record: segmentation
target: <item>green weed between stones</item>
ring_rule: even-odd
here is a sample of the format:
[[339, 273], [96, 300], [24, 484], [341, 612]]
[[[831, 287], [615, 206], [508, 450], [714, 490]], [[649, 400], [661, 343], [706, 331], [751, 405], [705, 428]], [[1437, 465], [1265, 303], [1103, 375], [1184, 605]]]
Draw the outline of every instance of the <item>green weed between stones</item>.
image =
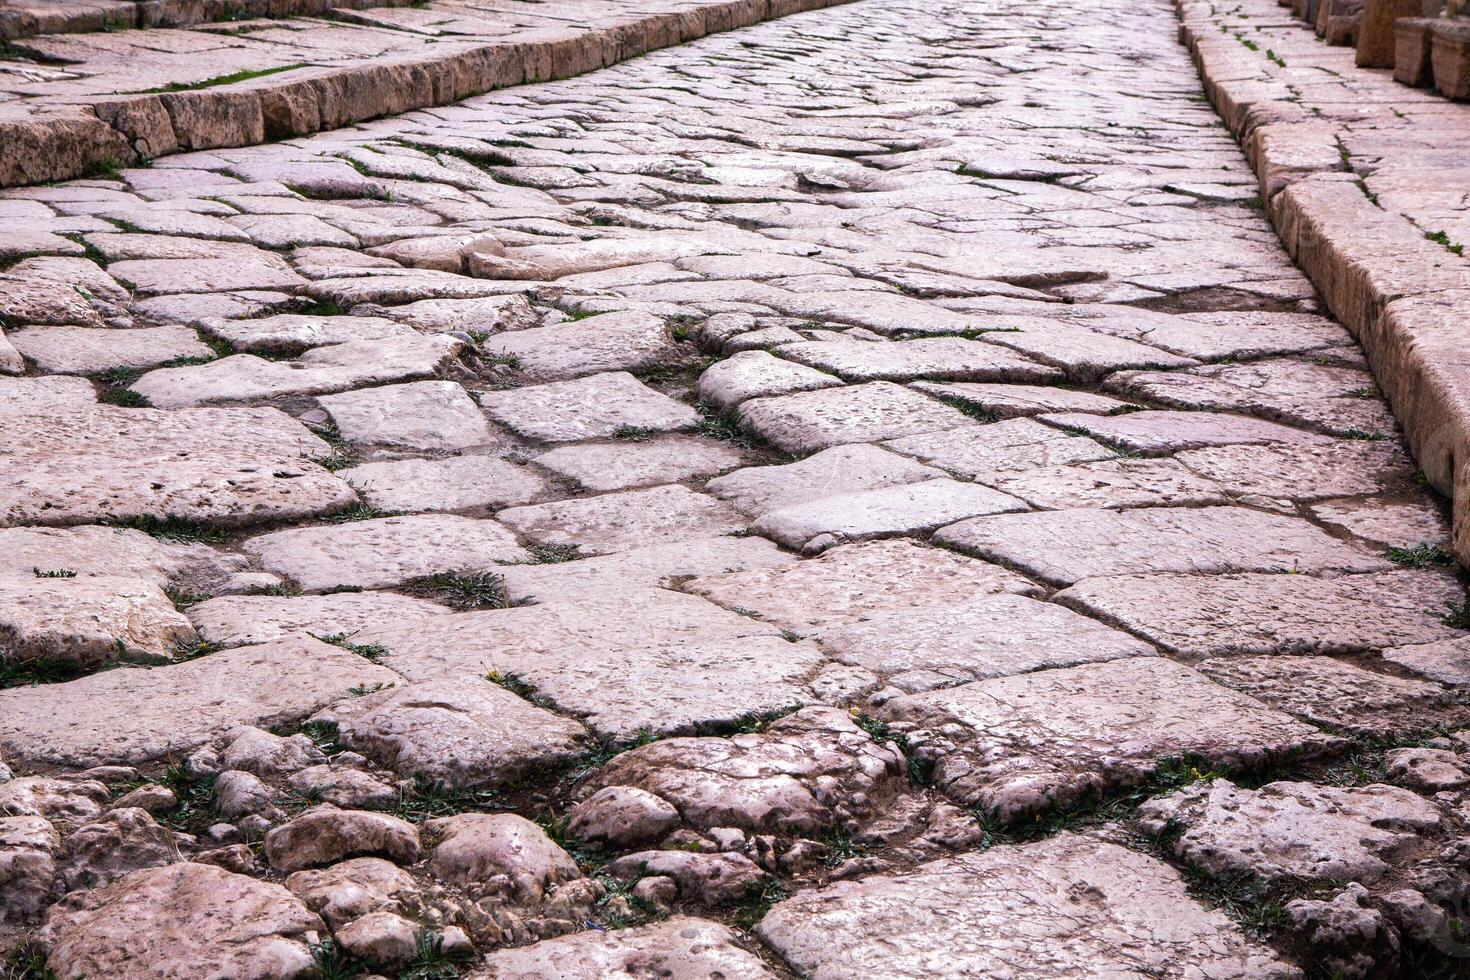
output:
[[1390, 547], [1383, 553], [1386, 559], [1396, 564], [1412, 568], [1422, 568], [1453, 565], [1455, 560], [1452, 554], [1443, 546], [1422, 542], [1409, 548]]
[[507, 608], [511, 606], [505, 590], [503, 577], [490, 572], [462, 573], [445, 572], [411, 579], [402, 586], [403, 590], [416, 595], [441, 601], [457, 609], [466, 610], [489, 608]]

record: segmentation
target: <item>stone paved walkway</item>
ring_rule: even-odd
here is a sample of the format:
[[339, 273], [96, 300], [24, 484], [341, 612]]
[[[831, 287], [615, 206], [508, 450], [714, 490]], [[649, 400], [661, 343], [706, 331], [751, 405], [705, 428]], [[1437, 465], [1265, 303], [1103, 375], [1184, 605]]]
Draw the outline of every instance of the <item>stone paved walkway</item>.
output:
[[14, 977], [81, 977], [1130, 977], [1455, 976], [1465, 960], [1470, 818], [1470, 613], [1447, 551], [1444, 506], [1425, 489], [1350, 335], [1325, 316], [1263, 218], [1252, 172], [1206, 102], [1166, 4], [859, 2], [668, 49], [607, 70], [288, 142], [176, 156], [105, 179], [0, 191], [0, 222], [37, 244], [1, 272], [0, 386], [0, 903]]

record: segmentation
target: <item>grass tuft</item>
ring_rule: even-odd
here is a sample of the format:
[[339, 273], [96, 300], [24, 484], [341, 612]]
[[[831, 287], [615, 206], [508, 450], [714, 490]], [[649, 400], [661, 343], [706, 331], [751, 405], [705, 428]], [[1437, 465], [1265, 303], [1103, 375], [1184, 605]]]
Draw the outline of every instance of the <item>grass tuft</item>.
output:
[[490, 572], [461, 573], [445, 572], [411, 579], [402, 586], [409, 593], [442, 601], [456, 609], [467, 610], [487, 608], [509, 608], [511, 604], [505, 591], [503, 577]]

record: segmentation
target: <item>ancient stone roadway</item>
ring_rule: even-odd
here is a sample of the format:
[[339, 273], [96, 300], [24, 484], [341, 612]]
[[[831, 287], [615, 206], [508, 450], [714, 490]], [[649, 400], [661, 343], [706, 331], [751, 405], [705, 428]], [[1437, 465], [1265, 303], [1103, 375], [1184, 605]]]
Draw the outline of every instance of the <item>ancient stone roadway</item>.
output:
[[104, 179], [0, 192], [0, 223], [75, 244], [0, 272], [8, 339], [31, 370], [0, 382], [0, 620], [7, 688], [1, 698], [0, 881], [16, 976], [105, 977], [475, 976], [898, 977], [1456, 975], [1470, 867], [1463, 788], [1470, 784], [1466, 599], [1444, 549], [1444, 510], [1422, 487], [1351, 336], [1324, 315], [1263, 218], [1253, 175], [1206, 103], [1165, 3], [861, 1], [671, 48], [605, 71], [284, 143], [172, 157]]

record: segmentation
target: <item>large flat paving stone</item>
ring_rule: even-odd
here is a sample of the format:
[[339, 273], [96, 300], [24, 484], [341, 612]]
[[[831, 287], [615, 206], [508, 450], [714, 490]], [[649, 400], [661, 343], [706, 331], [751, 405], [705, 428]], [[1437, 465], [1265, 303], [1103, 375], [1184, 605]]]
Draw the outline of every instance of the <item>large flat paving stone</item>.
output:
[[496, 569], [500, 564], [525, 560], [530, 557], [508, 529], [495, 521], [450, 515], [421, 515], [390, 517], [277, 531], [247, 540], [241, 547], [268, 569], [292, 578], [305, 592], [347, 587], [365, 589], [392, 587], [412, 578], [443, 573], [472, 573]]
[[1276, 443], [1303, 444], [1329, 444], [1332, 439], [1319, 434], [1247, 416], [1210, 412], [1145, 410], [1114, 416], [1105, 416], [1083, 412], [1055, 413], [1040, 416], [1041, 421], [1072, 431], [1081, 432], [1098, 440], [1136, 454], [1156, 455], [1220, 445]]
[[113, 369], [147, 369], [182, 358], [212, 358], [216, 353], [200, 340], [193, 330], [178, 325], [126, 330], [106, 330], [82, 327], [52, 327], [34, 328], [8, 334], [8, 339], [38, 370], [51, 374], [89, 375]]
[[685, 734], [731, 723], [748, 714], [787, 708], [814, 700], [804, 685], [822, 661], [814, 645], [788, 641], [777, 628], [724, 610], [700, 598], [661, 590], [580, 597], [518, 608], [459, 614], [356, 635], [354, 642], [383, 645], [389, 652], [381, 661], [414, 681], [486, 676], [489, 672], [519, 677], [557, 709], [583, 720], [604, 739], [629, 740], [643, 730], [658, 734]]
[[382, 317], [280, 314], [256, 319], [208, 319], [201, 321], [200, 328], [211, 336], [227, 342], [238, 351], [274, 354], [295, 353], [309, 348], [356, 341], [395, 340], [411, 337], [414, 333], [412, 328]]
[[1133, 459], [1125, 458], [1066, 466], [1047, 466], [1004, 475], [990, 480], [996, 488], [1014, 496], [1039, 509], [1057, 510], [1222, 504], [1231, 503], [1230, 498], [1213, 482], [1195, 475], [1176, 461], [1168, 459]]
[[449, 608], [430, 601], [388, 592], [353, 592], [325, 595], [281, 596], [223, 596], [190, 605], [186, 610], [187, 617], [204, 641], [213, 645], [232, 646], [270, 642], [302, 631], [319, 636], [348, 636], [359, 631], [449, 613]]
[[1051, 583], [1065, 586], [1095, 576], [1164, 571], [1215, 573], [1238, 571], [1316, 572], [1321, 571], [1379, 571], [1392, 566], [1364, 548], [1334, 539], [1303, 519], [1232, 507], [1160, 508], [1124, 511], [1072, 510], [981, 517], [936, 531], [936, 543], [1005, 564]]
[[752, 398], [787, 395], [804, 391], [842, 386], [842, 381], [830, 374], [778, 358], [765, 351], [747, 350], [718, 361], [702, 372], [696, 386], [700, 398], [723, 411], [729, 411]]
[[922, 378], [931, 380], [1036, 382], [1061, 379], [1062, 372], [995, 345], [957, 338], [927, 338], [899, 342], [819, 341], [783, 345], [779, 351], [780, 356], [808, 366], [826, 371], [852, 382], [901, 381]]
[[43, 577], [33, 574], [0, 576], [0, 663], [53, 662], [91, 669], [119, 659], [174, 658], [177, 645], [193, 640], [193, 629], [157, 584], [141, 579], [110, 576], [68, 577]]
[[777, 448], [790, 453], [806, 453], [848, 443], [873, 442], [974, 424], [970, 419], [954, 408], [896, 384], [881, 381], [856, 386], [808, 391], [787, 395], [753, 399], [742, 404], [739, 409], [742, 426]]
[[85, 412], [0, 417], [0, 460], [21, 459], [82, 452], [131, 457], [167, 446], [170, 451], [251, 453], [287, 459], [326, 455], [331, 447], [299, 422], [278, 409], [267, 407], [204, 408], [173, 411], [141, 408], [121, 408], [99, 405]]
[[38, 765], [94, 766], [108, 764], [134, 764], [186, 752], [240, 725], [268, 726], [297, 720], [348, 695], [353, 687], [401, 683], [402, 677], [349, 651], [300, 635], [272, 643], [234, 649], [163, 667], [117, 669], [62, 683], [0, 691], [0, 751], [10, 761]]
[[348, 441], [413, 450], [459, 450], [485, 444], [493, 438], [488, 422], [475, 403], [458, 383], [450, 381], [421, 381], [358, 390], [319, 398], [319, 404], [328, 412], [342, 437]]
[[901, 691], [912, 693], [987, 678], [1007, 676], [1040, 669], [1137, 656], [1152, 656], [1156, 652], [1150, 645], [1063, 607], [1018, 595], [991, 595], [927, 608], [880, 613], [818, 631], [813, 637], [826, 654], [839, 662], [872, 670]]
[[728, 502], [744, 513], [756, 518], [769, 511], [798, 505], [832, 496], [915, 483], [945, 477], [944, 471], [868, 444], [855, 444], [829, 448], [790, 464], [748, 467], [709, 481], [704, 489]]
[[[764, 620], [799, 632], [855, 620], [876, 612], [919, 609], [989, 594], [1036, 594], [1041, 590], [1022, 576], [990, 564], [906, 540], [889, 540], [838, 546], [820, 556], [793, 565], [696, 578], [683, 587], [731, 609], [756, 611]], [[903, 589], [894, 589], [895, 582], [905, 583]]]
[[1386, 545], [1407, 548], [1422, 544], [1446, 546], [1449, 538], [1449, 525], [1444, 512], [1437, 501], [1422, 496], [1405, 500], [1359, 499], [1326, 500], [1311, 507], [1312, 515], [1320, 522], [1346, 531], [1359, 537]]
[[1329, 445], [1237, 445], [1180, 452], [1175, 459], [1198, 475], [1211, 480], [1231, 494], [1260, 496], [1265, 498], [1311, 501], [1335, 497], [1377, 494], [1394, 485], [1407, 487], [1414, 473], [1406, 455], [1395, 445], [1388, 442], [1337, 441]]
[[644, 312], [620, 312], [600, 315], [556, 325], [499, 333], [482, 342], [481, 349], [490, 354], [513, 359], [517, 368], [534, 381], [555, 381], [612, 371], [635, 371], [678, 358], [679, 351], [662, 318]]
[[339, 471], [338, 476], [354, 487], [369, 505], [388, 512], [453, 511], [481, 508], [497, 508], [527, 503], [548, 492], [548, 482], [531, 469], [490, 455], [470, 455], [435, 459], [410, 459], [374, 461]]
[[612, 372], [578, 379], [509, 390], [477, 392], [477, 398], [489, 417], [523, 437], [544, 442], [563, 442], [610, 437], [626, 430], [665, 432], [694, 429], [700, 416], [693, 409], [644, 385], [627, 372]]
[[[89, 410], [97, 404], [96, 390], [86, 378], [63, 376], [35, 376], [31, 377], [0, 377], [0, 416], [45, 415]], [[18, 372], [22, 366], [17, 362], [15, 368]], [[5, 342], [0, 337], [0, 346]]]
[[1113, 459], [1117, 454], [1093, 440], [1046, 426], [1032, 420], [1019, 418], [996, 423], [920, 434], [889, 441], [884, 447], [942, 468], [964, 478], [989, 482], [1001, 475], [1038, 468]]
[[1463, 634], [1441, 622], [1447, 603], [1462, 601], [1463, 592], [1450, 575], [1407, 570], [1327, 579], [1299, 575], [1239, 574], [1204, 576], [1167, 574], [1118, 576], [1081, 582], [1058, 594], [1058, 600], [1142, 636], [1169, 652], [1192, 656], [1219, 656], [1229, 654], [1337, 654], [1370, 651], [1393, 646], [1455, 639]]
[[1300, 976], [1269, 948], [1251, 941], [1221, 912], [1203, 907], [1190, 896], [1178, 873], [1157, 859], [1130, 849], [1065, 832], [1043, 842], [1003, 846], [924, 864], [909, 872], [877, 875], [806, 891], [776, 905], [757, 926], [756, 934], [799, 974], [817, 980], [877, 976], [918, 980], [934, 977], [1208, 976], [1217, 980], [1259, 980]]
[[1129, 403], [1115, 398], [1067, 388], [1033, 385], [964, 382], [952, 383], [920, 381], [910, 385], [915, 389], [936, 397], [966, 404], [987, 413], [997, 420], [1051, 413], [1081, 413], [1110, 414], [1128, 407]]
[[207, 546], [165, 542], [137, 530], [86, 525], [68, 528], [24, 527], [0, 529], [0, 574], [23, 576], [44, 573], [63, 574], [69, 572], [79, 577], [112, 576], [141, 579], [162, 587], [185, 575], [212, 570], [219, 555]]
[[1107, 790], [1137, 784], [1153, 773], [1162, 760], [1189, 755], [1219, 766], [1255, 765], [1296, 753], [1310, 754], [1337, 744], [1333, 737], [1253, 698], [1218, 685], [1199, 672], [1159, 657], [1134, 657], [975, 682], [948, 689], [899, 697], [884, 705], [885, 716], [902, 725], [922, 756], [935, 762], [935, 784], [958, 802], [978, 806], [1007, 822]]
[[662, 484], [670, 484], [722, 473], [739, 467], [746, 461], [739, 451], [709, 439], [675, 435], [644, 441], [622, 441], [560, 447], [535, 457], [534, 463], [560, 476], [575, 480], [588, 491], [605, 492]]
[[722, 501], [678, 484], [511, 508], [498, 512], [497, 519], [524, 536], [542, 544], [575, 546], [587, 554], [604, 554], [652, 544], [716, 536], [746, 529], [746, 520]]
[[661, 922], [618, 930], [594, 930], [546, 940], [528, 946], [491, 952], [481, 967], [468, 975], [469, 980], [603, 980], [608, 977], [647, 975], [675, 978], [720, 978], [724, 980], [774, 980], [778, 976], [759, 957], [738, 945], [733, 930], [717, 922], [677, 915]]

